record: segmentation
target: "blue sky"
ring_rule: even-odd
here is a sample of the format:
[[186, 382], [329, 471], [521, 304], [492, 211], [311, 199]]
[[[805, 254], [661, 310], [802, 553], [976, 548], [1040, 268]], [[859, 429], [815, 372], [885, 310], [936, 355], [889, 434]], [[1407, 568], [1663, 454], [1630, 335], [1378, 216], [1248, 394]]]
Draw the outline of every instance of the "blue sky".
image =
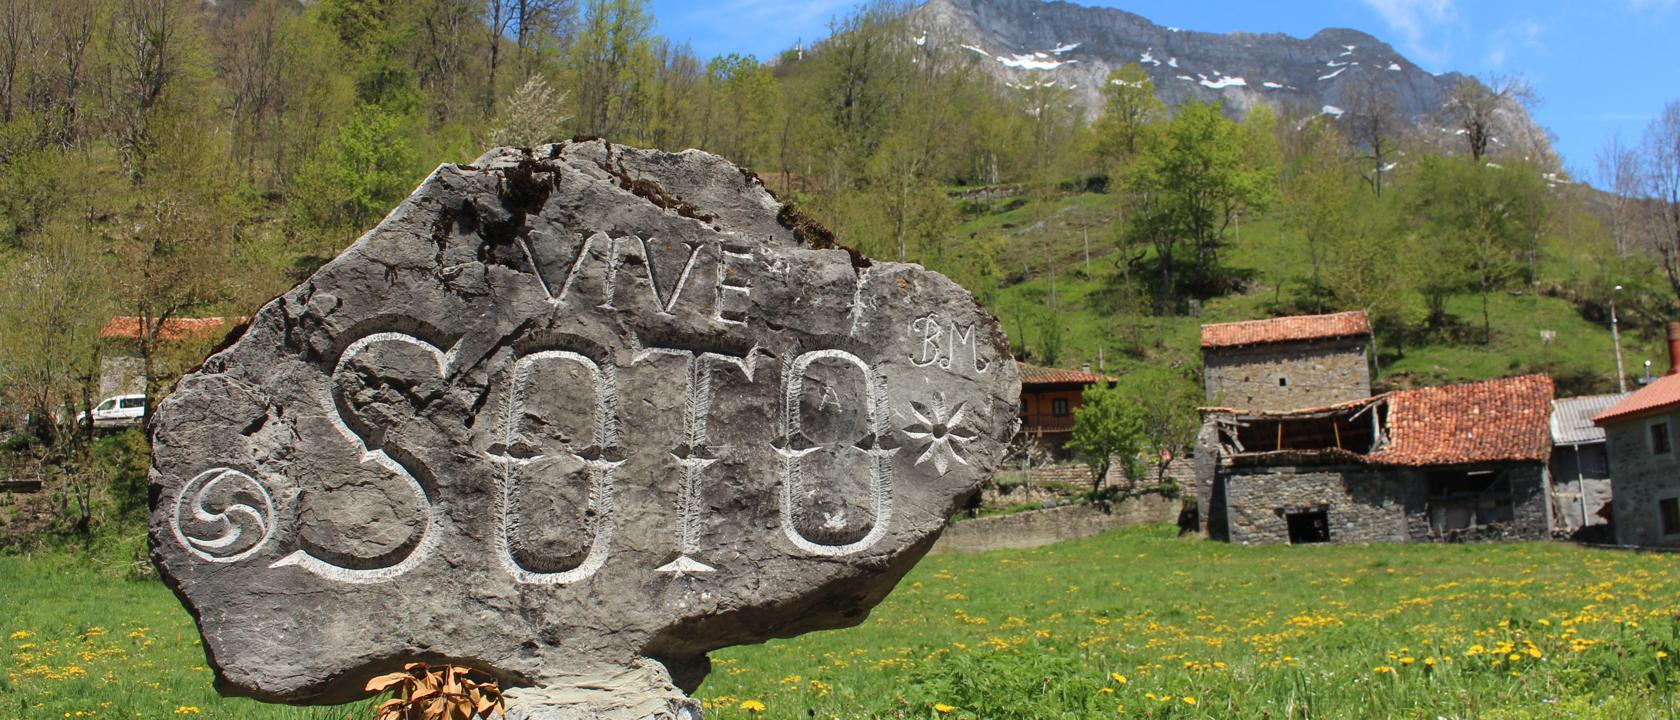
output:
[[[1160, 24], [1210, 32], [1279, 32], [1304, 37], [1326, 27], [1349, 27], [1368, 32], [1390, 43], [1418, 65], [1433, 72], [1457, 71], [1480, 75], [1519, 74], [1529, 79], [1543, 103], [1533, 111], [1538, 121], [1557, 135], [1557, 146], [1571, 172], [1589, 178], [1595, 171], [1595, 155], [1608, 139], [1619, 133], [1625, 143], [1637, 142], [1652, 119], [1670, 102], [1680, 101], [1680, 0], [1290, 0], [1286, 2], [1255, 2], [1251, 0], [1080, 0], [1079, 4], [1117, 7], [1140, 14]], [[660, 33], [678, 42], [689, 42], [703, 58], [731, 52], [750, 53], [765, 59], [803, 39], [807, 42], [826, 36], [828, 21], [851, 10], [854, 0], [651, 0]]]

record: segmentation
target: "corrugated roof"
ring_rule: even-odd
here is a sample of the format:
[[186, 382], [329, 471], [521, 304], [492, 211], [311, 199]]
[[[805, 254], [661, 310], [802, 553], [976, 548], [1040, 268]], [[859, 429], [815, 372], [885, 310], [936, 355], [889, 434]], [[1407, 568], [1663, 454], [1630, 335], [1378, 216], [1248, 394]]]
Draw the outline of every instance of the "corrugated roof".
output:
[[1472, 383], [1400, 391], [1389, 394], [1388, 430], [1390, 441], [1382, 451], [1366, 456], [1369, 462], [1386, 465], [1415, 466], [1451, 465], [1503, 461], [1545, 461], [1551, 454], [1550, 416], [1555, 385], [1548, 376], [1537, 374]]
[[[165, 320], [157, 335], [159, 339], [174, 341], [189, 339], [200, 339], [210, 336], [228, 324], [230, 320], [220, 317], [207, 318], [172, 318]], [[133, 316], [115, 316], [100, 330], [99, 337], [107, 339], [138, 339], [140, 332], [140, 318]]]
[[1605, 442], [1605, 431], [1593, 422], [1593, 418], [1627, 397], [1627, 393], [1560, 398], [1554, 402], [1551, 424], [1552, 439], [1555, 444], [1570, 445]]
[[1632, 393], [1616, 404], [1593, 418], [1593, 422], [1601, 427], [1632, 419], [1668, 411], [1680, 406], [1680, 374], [1666, 374], [1656, 379], [1648, 385]]
[[1040, 367], [1017, 361], [1022, 385], [1068, 384], [1072, 383], [1093, 384], [1100, 382], [1111, 382], [1112, 378], [1087, 371]]
[[1361, 310], [1326, 315], [1296, 316], [1259, 320], [1203, 325], [1201, 329], [1201, 348], [1227, 347], [1369, 335], [1371, 331], [1366, 315]]

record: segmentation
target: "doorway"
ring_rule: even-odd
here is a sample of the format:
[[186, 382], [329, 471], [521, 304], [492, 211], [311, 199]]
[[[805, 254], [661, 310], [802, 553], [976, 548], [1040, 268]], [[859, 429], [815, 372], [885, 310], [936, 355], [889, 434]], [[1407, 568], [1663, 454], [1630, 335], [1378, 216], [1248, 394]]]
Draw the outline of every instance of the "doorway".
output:
[[1330, 539], [1328, 524], [1327, 509], [1286, 514], [1289, 544], [1329, 543]]

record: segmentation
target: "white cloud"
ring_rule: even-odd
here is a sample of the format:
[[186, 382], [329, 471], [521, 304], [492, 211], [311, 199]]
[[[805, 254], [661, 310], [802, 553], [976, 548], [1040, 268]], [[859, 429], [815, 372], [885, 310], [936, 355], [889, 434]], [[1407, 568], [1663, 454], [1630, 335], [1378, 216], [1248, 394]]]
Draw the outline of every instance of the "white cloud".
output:
[[1541, 38], [1545, 31], [1544, 26], [1534, 19], [1526, 19], [1502, 27], [1495, 34], [1490, 44], [1487, 57], [1487, 64], [1494, 69], [1503, 68], [1509, 55], [1513, 50], [1538, 48], [1542, 45]]
[[[1448, 53], [1445, 47], [1431, 44], [1430, 40], [1437, 40], [1438, 30], [1458, 22], [1458, 12], [1453, 0], [1360, 0], [1376, 12], [1392, 29], [1399, 33], [1409, 52], [1433, 63], [1444, 61]], [[1637, 2], [1671, 2], [1675, 0], [1631, 0]]]

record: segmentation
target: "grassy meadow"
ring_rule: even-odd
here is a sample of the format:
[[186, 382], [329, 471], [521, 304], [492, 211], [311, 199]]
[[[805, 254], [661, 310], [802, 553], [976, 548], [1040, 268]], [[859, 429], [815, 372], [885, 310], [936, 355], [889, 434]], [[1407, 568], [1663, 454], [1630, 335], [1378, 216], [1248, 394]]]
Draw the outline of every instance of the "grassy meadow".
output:
[[[1173, 528], [1153, 525], [1040, 549], [930, 557], [860, 627], [714, 653], [715, 669], [698, 694], [711, 718], [1349, 718], [1680, 718], [1680, 557], [1584, 549], [1562, 544], [1248, 548], [1177, 537]], [[296, 710], [216, 696], [192, 622], [160, 582], [123, 579], [77, 554], [0, 557], [0, 717], [367, 718], [366, 705]]]

